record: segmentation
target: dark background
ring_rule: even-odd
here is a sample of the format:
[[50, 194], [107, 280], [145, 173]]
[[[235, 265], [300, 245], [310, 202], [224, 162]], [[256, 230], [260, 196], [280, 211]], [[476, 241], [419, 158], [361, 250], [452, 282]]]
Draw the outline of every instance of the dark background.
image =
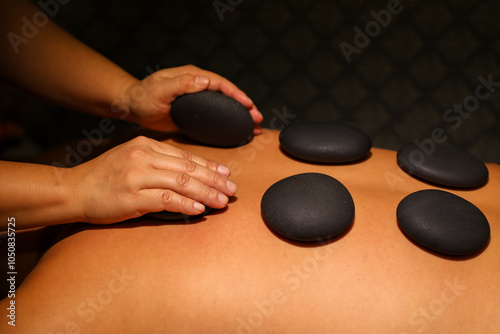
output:
[[[474, 93], [480, 75], [486, 78], [491, 74], [494, 81], [500, 81], [500, 2], [492, 0], [449, 1], [401, 0], [402, 13], [391, 16], [391, 22], [357, 54], [353, 54], [349, 65], [338, 46], [342, 41], [354, 45], [355, 26], [363, 30], [373, 18], [370, 12], [387, 9], [388, 1], [338, 0], [254, 0], [232, 1], [232, 9], [224, 12], [222, 22], [212, 1], [188, 0], [179, 1], [137, 0], [104, 1], [94, 0], [72, 0], [61, 7], [53, 19], [71, 33], [140, 79], [155, 69], [191, 64], [219, 73], [235, 83], [251, 97], [265, 117], [264, 127], [281, 126], [276, 111], [296, 115], [297, 119], [346, 122], [363, 130], [371, 136], [375, 147], [397, 149], [404, 143], [419, 139], [430, 138], [432, 130], [438, 127], [444, 129], [448, 136], [447, 144], [460, 147], [485, 161], [500, 163], [500, 87], [454, 130], [443, 118], [445, 111]], [[82, 137], [81, 130], [98, 128], [98, 118], [60, 108], [5, 85], [0, 85], [0, 122], [16, 122], [19, 132], [9, 140], [4, 139], [0, 146], [0, 158], [7, 159], [25, 158], [66, 140]], [[124, 122], [116, 121], [120, 132], [131, 127]], [[218, 1], [228, 5], [228, 0]]]

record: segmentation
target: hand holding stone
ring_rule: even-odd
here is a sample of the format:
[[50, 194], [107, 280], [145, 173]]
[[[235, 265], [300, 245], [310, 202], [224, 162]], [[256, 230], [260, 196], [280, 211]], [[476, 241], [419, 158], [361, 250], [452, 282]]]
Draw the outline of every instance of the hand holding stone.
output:
[[255, 125], [254, 134], [258, 134], [262, 130], [256, 125], [264, 119], [253, 103], [244, 93], [228, 80], [212, 72], [203, 70], [191, 65], [166, 69], [158, 71], [141, 81], [138, 81], [126, 88], [121, 101], [117, 101], [115, 107], [118, 111], [127, 113], [126, 119], [151, 129], [161, 131], [173, 131], [178, 129], [172, 121], [170, 114], [172, 104], [177, 97], [187, 94], [206, 90], [219, 91], [241, 103], [249, 112]]

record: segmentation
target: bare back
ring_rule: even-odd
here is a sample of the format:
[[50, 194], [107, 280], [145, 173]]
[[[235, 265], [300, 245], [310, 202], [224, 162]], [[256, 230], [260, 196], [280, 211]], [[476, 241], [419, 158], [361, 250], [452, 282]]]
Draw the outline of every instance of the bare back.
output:
[[[496, 333], [500, 327], [497, 306], [500, 302], [500, 245], [499, 166], [488, 164], [490, 179], [486, 186], [473, 190], [448, 190], [470, 201], [483, 211], [491, 225], [491, 240], [486, 249], [476, 256], [463, 259], [451, 259], [422, 249], [405, 237], [396, 224], [396, 207], [405, 196], [418, 190], [436, 187], [407, 176], [396, 166], [396, 152], [374, 148], [368, 158], [358, 163], [331, 166], [311, 164], [294, 160], [280, 150], [277, 131], [266, 130], [248, 145], [233, 149], [208, 148], [168, 140], [169, 143], [228, 165], [233, 171], [232, 178], [239, 187], [236, 197], [226, 209], [189, 224], [171, 224], [143, 218], [111, 226], [91, 227], [69, 236], [51, 247], [15, 295], [18, 308], [17, 327], [8, 331], [21, 333], [306, 333]], [[342, 236], [324, 243], [309, 245], [289, 242], [271, 232], [261, 218], [260, 201], [267, 188], [282, 178], [304, 172], [318, 172], [333, 176], [347, 187], [355, 202], [355, 217], [352, 228]], [[8, 327], [4, 318], [0, 328]], [[0, 306], [5, 311], [6, 299]]]

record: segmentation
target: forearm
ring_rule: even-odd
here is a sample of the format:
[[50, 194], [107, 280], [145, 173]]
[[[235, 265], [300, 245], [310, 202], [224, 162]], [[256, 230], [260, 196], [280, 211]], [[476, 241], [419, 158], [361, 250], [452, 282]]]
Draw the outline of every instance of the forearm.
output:
[[[0, 34], [0, 50], [2, 57], [0, 64], [0, 76], [19, 87], [56, 103], [72, 109], [88, 112], [99, 116], [116, 118], [124, 116], [112, 111], [111, 106], [115, 101], [125, 99], [126, 88], [139, 81], [101, 55], [77, 40], [50, 21], [45, 25], [37, 27], [38, 31], [34, 36], [28, 39], [23, 36], [22, 28], [25, 23], [21, 18], [26, 17], [32, 23], [33, 14], [41, 10], [24, 0], [8, 1], [0, 0]], [[15, 39], [14, 34], [23, 38], [25, 42]]]
[[7, 230], [8, 217], [16, 217], [16, 229], [21, 229], [79, 221], [78, 206], [73, 204], [72, 188], [67, 182], [65, 177], [66, 169], [50, 166], [0, 161], [0, 168], [0, 230]]

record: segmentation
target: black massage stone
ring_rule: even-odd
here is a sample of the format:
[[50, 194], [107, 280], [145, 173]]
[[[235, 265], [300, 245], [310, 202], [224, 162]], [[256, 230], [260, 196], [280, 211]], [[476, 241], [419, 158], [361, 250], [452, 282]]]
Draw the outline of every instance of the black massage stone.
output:
[[302, 122], [304, 123], [292, 123], [284, 128], [279, 137], [280, 143], [283, 149], [291, 155], [297, 158], [311, 162], [326, 163], [343, 163], [352, 162], [361, 159], [370, 151], [372, 144], [370, 137], [362, 131], [358, 129], [344, 124], [338, 123]]
[[474, 205], [461, 197], [445, 191], [428, 189], [413, 193], [404, 198], [397, 207], [397, 220], [402, 231], [411, 239], [422, 246], [439, 253], [456, 256], [463, 256], [475, 254], [485, 248], [490, 238], [490, 226], [484, 214]]
[[483, 185], [488, 181], [489, 173], [487, 168], [484, 163], [475, 157], [467, 153], [452, 147], [437, 145], [430, 148], [417, 145], [416, 143], [411, 143], [400, 148], [397, 154], [397, 160], [400, 167], [407, 173], [421, 179], [441, 185], [453, 187], [468, 188], [477, 187]]
[[247, 108], [234, 99], [219, 92], [208, 91], [196, 92], [198, 93], [187, 94], [179, 97], [173, 102], [171, 110], [171, 116], [176, 126], [187, 136], [205, 145], [220, 147], [235, 147], [243, 145], [249, 142], [253, 137], [253, 133], [254, 127], [253, 120]]
[[307, 242], [324, 240], [347, 231], [352, 224], [355, 210], [353, 200], [349, 192], [344, 185], [334, 178], [327, 175], [316, 173], [304, 173], [285, 178], [272, 185], [264, 194], [261, 203], [261, 211], [264, 220], [271, 230], [284, 237], [297, 241], [303, 241]]
[[158, 212], [152, 212], [147, 214], [148, 217], [155, 219], [169, 221], [183, 221], [187, 222], [200, 218], [213, 211], [215, 209], [205, 206], [205, 208], [206, 208], [204, 212], [198, 215], [188, 215], [177, 212], [164, 211]]

